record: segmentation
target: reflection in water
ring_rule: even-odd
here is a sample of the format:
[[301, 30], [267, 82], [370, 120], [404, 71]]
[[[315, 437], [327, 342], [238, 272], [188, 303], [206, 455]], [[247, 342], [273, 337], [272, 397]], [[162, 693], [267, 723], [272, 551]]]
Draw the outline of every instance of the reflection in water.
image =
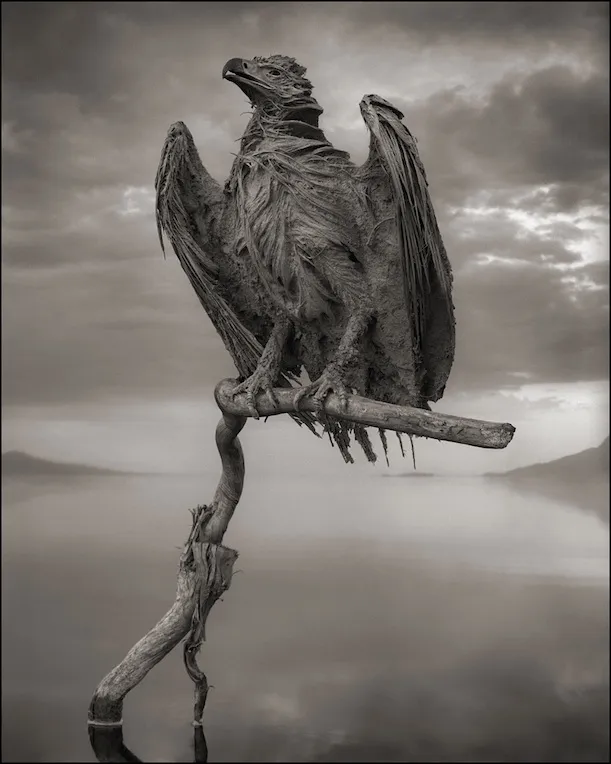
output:
[[[123, 727], [113, 727], [88, 725], [90, 743], [97, 760], [101, 762], [142, 762], [123, 742]], [[208, 748], [202, 725], [196, 725], [194, 729], [194, 757], [193, 761], [197, 764], [205, 764], [208, 760]]]
[[[244, 505], [232, 520], [227, 542], [240, 551], [239, 571], [227, 596], [213, 610], [201, 663], [215, 689], [206, 706], [206, 735], [214, 741], [209, 758], [217, 762], [260, 761], [608, 761], [609, 529], [593, 518], [536, 496], [525, 497], [479, 480], [364, 480], [355, 475], [347, 491], [345, 478], [315, 486], [328, 500], [312, 503], [312, 489], [292, 476], [265, 484], [254, 477], [246, 484]], [[124, 730], [103, 729], [83, 730], [87, 707], [97, 683], [174, 602], [177, 561], [190, 521], [186, 508], [201, 499], [206, 480], [111, 478], [37, 484], [3, 480], [2, 633], [2, 761], [194, 761], [206, 761], [206, 742], [191, 726], [193, 696], [178, 649], [168, 655], [126, 699]], [[123, 733], [137, 757], [123, 745]]]
[[201, 762], [207, 762], [208, 758], [208, 751], [206, 739], [202, 725], [196, 725], [194, 728], [194, 755], [195, 753], [194, 761], [198, 763]]
[[89, 739], [96, 758], [100, 762], [142, 762], [123, 742], [123, 730], [122, 726], [116, 727], [88, 725]]

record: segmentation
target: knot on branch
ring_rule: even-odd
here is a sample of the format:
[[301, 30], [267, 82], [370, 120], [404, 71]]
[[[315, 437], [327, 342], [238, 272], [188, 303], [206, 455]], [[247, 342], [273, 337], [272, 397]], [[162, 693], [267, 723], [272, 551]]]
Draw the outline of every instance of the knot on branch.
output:
[[197, 542], [192, 544], [193, 558], [197, 580], [196, 605], [193, 616], [193, 626], [187, 642], [191, 644], [189, 648], [196, 651], [205, 639], [205, 621], [210, 610], [214, 604], [230, 586], [235, 561], [238, 556], [237, 551], [226, 547], [207, 542]]
[[206, 677], [197, 664], [197, 655], [202, 644], [205, 640], [205, 628], [208, 615], [214, 604], [230, 586], [235, 562], [238, 556], [237, 551], [212, 542], [190, 542], [196, 578], [195, 603], [190, 632], [184, 644], [183, 655], [184, 664], [188, 675], [195, 685], [194, 724], [201, 724], [201, 719], [205, 705], [209, 686]]

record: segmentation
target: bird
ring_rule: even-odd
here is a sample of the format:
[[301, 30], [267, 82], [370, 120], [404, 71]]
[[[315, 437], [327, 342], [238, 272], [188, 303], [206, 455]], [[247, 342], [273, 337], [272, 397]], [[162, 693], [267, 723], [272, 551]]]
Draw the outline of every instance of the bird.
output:
[[[403, 112], [379, 95], [364, 95], [358, 107], [370, 134], [367, 160], [358, 167], [347, 152], [334, 147], [319, 124], [323, 109], [315, 98], [306, 68], [290, 56], [276, 54], [249, 59], [232, 58], [222, 67], [222, 79], [237, 86], [250, 101], [252, 112], [225, 184], [218, 183], [204, 167], [190, 130], [179, 120], [168, 129], [155, 179], [157, 227], [163, 253], [165, 233], [198, 298], [232, 358], [239, 374], [233, 395], [244, 395], [249, 414], [258, 419], [257, 396], [264, 393], [276, 404], [274, 387], [295, 388], [293, 419], [320, 437], [326, 433], [348, 463], [354, 461], [351, 448], [357, 443], [371, 463], [378, 457], [365, 427], [325, 413], [325, 398], [333, 392], [345, 408], [351, 393], [389, 403], [428, 409], [442, 397], [454, 361], [455, 327], [452, 268], [441, 235], [416, 140], [403, 121]], [[301, 410], [306, 395], [314, 402], [314, 411]], [[386, 430], [378, 431], [388, 461]], [[304, 370], [310, 380], [301, 384]]]

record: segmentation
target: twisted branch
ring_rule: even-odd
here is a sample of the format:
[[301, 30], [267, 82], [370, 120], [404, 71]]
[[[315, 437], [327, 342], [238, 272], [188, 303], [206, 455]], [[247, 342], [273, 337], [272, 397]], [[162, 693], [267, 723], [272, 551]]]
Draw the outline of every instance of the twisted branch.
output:
[[[238, 436], [246, 421], [248, 410], [244, 395], [232, 396], [234, 380], [222, 380], [215, 389], [215, 399], [223, 414], [216, 431], [216, 443], [221, 457], [222, 473], [211, 505], [198, 507], [193, 513], [193, 524], [179, 562], [176, 598], [172, 606], [156, 625], [130, 650], [126, 656], [99, 684], [90, 703], [88, 721], [91, 727], [121, 727], [124, 698], [148, 673], [164, 657], [185, 637], [184, 662], [188, 674], [195, 684], [194, 725], [201, 725], [208, 688], [206, 676], [197, 665], [196, 656], [205, 638], [205, 624], [212, 606], [230, 585], [237, 552], [222, 545], [223, 537], [242, 493], [244, 477], [244, 459]], [[352, 395], [344, 409], [336, 395], [330, 395], [325, 402], [325, 413], [363, 425], [485, 448], [505, 448], [512, 439], [515, 429], [511, 424], [490, 422], [440, 414], [419, 409], [382, 403]], [[276, 389], [277, 406], [263, 394], [257, 398], [257, 408], [262, 416], [293, 412], [294, 390]], [[301, 402], [305, 411], [315, 411], [313, 402], [306, 398]]]
[[190, 639], [185, 643], [184, 658], [188, 673], [196, 684], [195, 693], [194, 723], [200, 724], [208, 686], [205, 676], [197, 667], [195, 656], [205, 636], [205, 622], [212, 605], [230, 585], [233, 566], [238, 552], [221, 545], [222, 539], [242, 492], [244, 473], [243, 453], [237, 437], [246, 422], [244, 417], [224, 414], [216, 429], [216, 440], [222, 463], [222, 474], [211, 507], [201, 506], [193, 513], [193, 525], [179, 562], [175, 602], [157, 624], [131, 649], [123, 660], [101, 681], [95, 691], [89, 707], [88, 724], [96, 726], [121, 726], [123, 702], [126, 695], [191, 631]]

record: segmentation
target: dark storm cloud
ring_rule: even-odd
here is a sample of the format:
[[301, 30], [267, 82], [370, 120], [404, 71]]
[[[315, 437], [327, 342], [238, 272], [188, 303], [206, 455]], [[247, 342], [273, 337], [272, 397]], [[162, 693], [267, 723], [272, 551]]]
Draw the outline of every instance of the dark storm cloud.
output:
[[[173, 396], [212, 383], [232, 367], [174, 259], [162, 262], [152, 215], [152, 183], [167, 125], [180, 118], [188, 123], [212, 176], [225, 179], [249, 108], [240, 92], [221, 80], [220, 70], [227, 57], [285, 51], [306, 63], [324, 111], [323, 124], [331, 140], [361, 162], [366, 158], [367, 136], [357, 108], [363, 92], [380, 91], [404, 109], [408, 126], [417, 135], [446, 243], [455, 266], [460, 345], [453, 385], [502, 385], [514, 369], [529, 370], [539, 378], [589, 378], [601, 374], [597, 351], [606, 346], [604, 327], [606, 288], [587, 291], [554, 268], [578, 265], [586, 237], [576, 218], [556, 219], [553, 212], [574, 212], [599, 225], [607, 220], [608, 111], [606, 3], [7, 3], [3, 3], [3, 245], [5, 317], [3, 324], [5, 401], [68, 400], [130, 391]], [[508, 213], [524, 211], [541, 218], [535, 229], [527, 229]], [[524, 264], [508, 273], [498, 261], [482, 264], [488, 255]], [[495, 207], [483, 216], [469, 210]]]
[[[561, 211], [588, 204], [606, 206], [608, 198], [609, 110], [608, 74], [599, 72], [582, 75], [568, 66], [554, 66], [523, 77], [510, 76], [494, 86], [483, 103], [478, 103], [463, 92], [453, 91], [436, 93], [423, 108], [422, 133], [434, 144], [445, 144], [444, 158], [450, 167], [462, 166], [462, 171], [454, 177], [459, 194], [466, 179], [472, 183], [472, 190], [503, 188], [552, 186], [552, 196], [545, 199], [545, 208]], [[454, 151], [454, 158], [447, 155]]]
[[515, 53], [531, 48], [539, 54], [563, 48], [583, 48], [591, 58], [604, 59], [608, 48], [608, 4], [603, 2], [449, 2], [378, 3], [354, 3], [355, 8], [350, 15], [353, 30], [365, 39], [375, 31], [382, 35], [390, 33], [405, 35], [417, 44], [430, 46], [465, 44], [497, 47], [499, 52], [510, 47]]
[[[221, 177], [227, 174], [230, 153], [244, 123], [235, 94], [221, 81], [218, 73], [227, 45], [212, 40], [214, 29], [233, 22], [235, 49], [253, 48], [250, 38], [254, 31], [259, 49], [272, 45], [272, 30], [291, 26], [292, 15], [322, 13], [322, 5], [234, 3], [85, 4], [81, 13], [71, 4], [31, 4], [27, 31], [19, 29], [25, 20], [10, 3], [5, 24], [5, 113], [13, 144], [23, 143], [22, 151], [6, 151], [4, 174], [6, 184], [19, 179], [29, 199], [35, 181], [104, 186], [131, 180], [131, 185], [149, 184], [170, 113], [182, 118], [197, 114], [207, 117], [200, 137], [210, 149], [211, 171]], [[520, 78], [510, 77], [495, 86], [483, 104], [474, 103], [466, 94], [442, 88], [422, 105], [405, 103], [409, 123], [438, 166], [428, 172], [444, 180], [441, 192], [464, 188], [466, 175], [472, 184], [558, 183], [554, 198], [564, 205], [578, 206], [586, 195], [604, 197], [601, 179], [608, 162], [608, 97], [605, 73], [595, 72], [583, 77], [567, 67], [558, 66]], [[588, 4], [556, 4], [558, 11], [550, 12], [550, 3], [529, 11], [500, 3], [437, 4], [433, 15], [429, 3], [383, 4], [386, 12], [403, 17], [410, 36], [457, 27], [456, 41], [467, 35], [484, 36], [498, 30], [541, 30], [542, 39], [562, 40], [575, 24], [578, 31], [590, 30]], [[346, 3], [323, 6], [330, 22], [346, 11]], [[244, 12], [265, 17], [266, 24], [252, 29], [243, 19]], [[309, 40], [311, 60], [303, 59], [317, 71], [319, 64], [315, 45]], [[369, 4], [358, 4], [351, 23], [370, 13]], [[316, 81], [323, 105], [329, 74]], [[20, 34], [27, 36], [28, 46], [10, 44]], [[360, 154], [354, 139], [347, 135], [347, 149]], [[66, 43], [58, 50], [54, 41], [61, 32]], [[532, 27], [526, 20], [533, 15], [542, 21]], [[378, 14], [378, 24], [389, 24], [384, 14]], [[347, 49], [355, 42], [344, 32]], [[206, 65], [219, 51], [216, 66]], [[588, 183], [588, 189], [575, 189], [578, 183]], [[354, 100], [352, 119], [359, 118]]]

